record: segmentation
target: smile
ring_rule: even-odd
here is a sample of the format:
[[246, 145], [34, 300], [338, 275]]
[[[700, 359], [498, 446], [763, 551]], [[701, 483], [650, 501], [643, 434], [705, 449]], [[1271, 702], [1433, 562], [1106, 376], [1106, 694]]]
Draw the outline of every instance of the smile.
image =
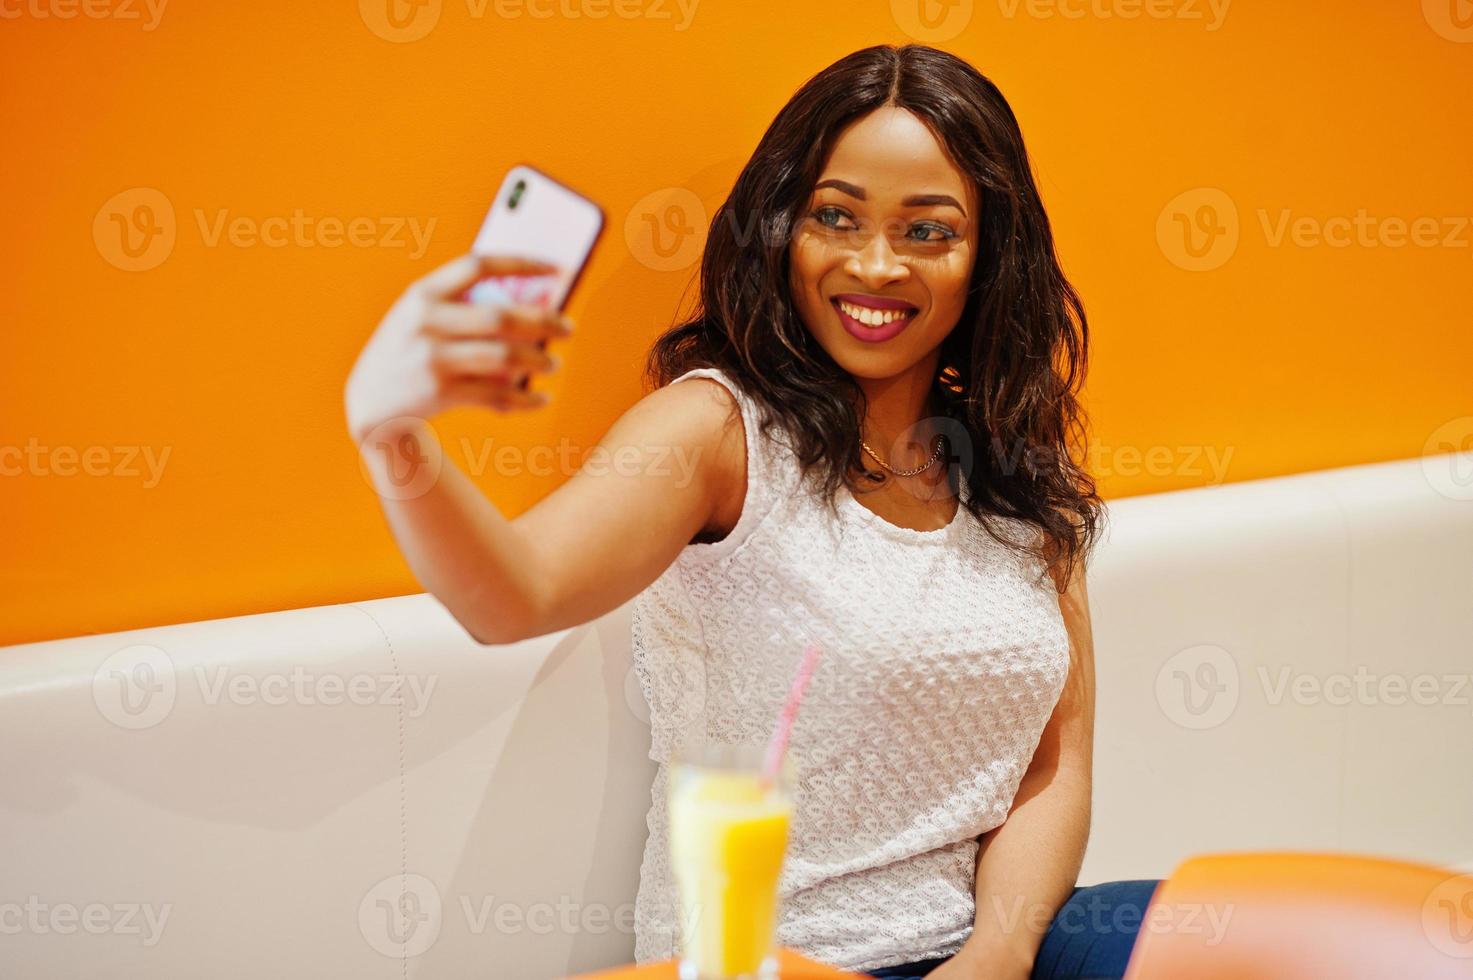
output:
[[919, 312], [914, 306], [901, 301], [884, 298], [847, 294], [833, 297], [831, 301], [845, 330], [858, 339], [866, 342], [875, 343], [891, 339], [903, 331]]

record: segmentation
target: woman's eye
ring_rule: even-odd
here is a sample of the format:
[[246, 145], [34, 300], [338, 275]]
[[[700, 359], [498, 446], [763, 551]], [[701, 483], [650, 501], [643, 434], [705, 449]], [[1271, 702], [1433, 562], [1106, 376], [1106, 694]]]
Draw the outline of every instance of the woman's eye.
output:
[[[930, 223], [922, 223], [913, 227], [912, 232], [919, 231], [926, 237], [916, 237], [917, 241], [932, 243], [937, 243], [949, 240], [956, 237], [956, 233], [941, 225]], [[930, 237], [930, 232], [935, 232], [937, 237]]]
[[813, 212], [813, 217], [826, 227], [838, 229], [837, 222], [847, 217], [840, 209], [831, 206], [820, 208]]

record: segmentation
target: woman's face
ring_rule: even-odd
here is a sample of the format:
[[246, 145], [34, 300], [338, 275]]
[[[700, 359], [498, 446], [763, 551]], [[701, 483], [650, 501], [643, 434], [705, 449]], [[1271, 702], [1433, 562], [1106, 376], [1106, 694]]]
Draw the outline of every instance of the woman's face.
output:
[[953, 163], [926, 125], [909, 111], [887, 105], [851, 123], [837, 141], [808, 201], [795, 223], [789, 270], [795, 303], [806, 326], [835, 362], [855, 377], [878, 379], [895, 377], [920, 364], [928, 371], [935, 370], [934, 352], [957, 323], [965, 303], [977, 245], [977, 219], [980, 203], [969, 179]]

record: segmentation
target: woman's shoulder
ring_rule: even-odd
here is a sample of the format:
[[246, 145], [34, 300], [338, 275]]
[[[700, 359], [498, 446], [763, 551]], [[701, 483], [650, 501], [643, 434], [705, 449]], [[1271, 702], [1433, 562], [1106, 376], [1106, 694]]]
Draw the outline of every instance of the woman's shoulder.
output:
[[712, 437], [711, 478], [719, 484], [718, 503], [711, 522], [693, 541], [702, 556], [716, 557], [735, 549], [781, 494], [784, 471], [779, 453], [773, 443], [773, 431], [763, 432], [763, 413], [756, 399], [745, 389], [735, 373], [718, 367], [699, 367], [684, 372], [659, 390], [687, 389], [687, 396], [678, 402], [671, 401], [672, 411], [683, 408], [700, 413], [702, 427], [717, 427], [720, 433]]
[[647, 393], [627, 415], [638, 428], [640, 439], [653, 453], [673, 458], [674, 469], [705, 481], [711, 494], [711, 518], [696, 539], [720, 536], [735, 526], [742, 509], [747, 461], [744, 413], [740, 397], [727, 382], [723, 372], [718, 380], [716, 368], [689, 372]]

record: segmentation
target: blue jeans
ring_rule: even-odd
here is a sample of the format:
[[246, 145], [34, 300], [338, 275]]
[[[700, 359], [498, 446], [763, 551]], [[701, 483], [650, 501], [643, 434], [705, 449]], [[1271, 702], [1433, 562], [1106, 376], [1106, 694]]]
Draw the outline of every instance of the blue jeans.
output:
[[[1123, 976], [1147, 906], [1161, 879], [1139, 879], [1109, 882], [1087, 887], [1076, 887], [1071, 896], [1056, 913], [1042, 941], [1031, 975], [1032, 980], [1118, 980]], [[890, 980], [924, 977], [948, 958], [935, 958], [906, 964], [883, 967], [867, 972], [868, 976]], [[1000, 914], [1010, 914], [1010, 910], [1002, 908]]]

